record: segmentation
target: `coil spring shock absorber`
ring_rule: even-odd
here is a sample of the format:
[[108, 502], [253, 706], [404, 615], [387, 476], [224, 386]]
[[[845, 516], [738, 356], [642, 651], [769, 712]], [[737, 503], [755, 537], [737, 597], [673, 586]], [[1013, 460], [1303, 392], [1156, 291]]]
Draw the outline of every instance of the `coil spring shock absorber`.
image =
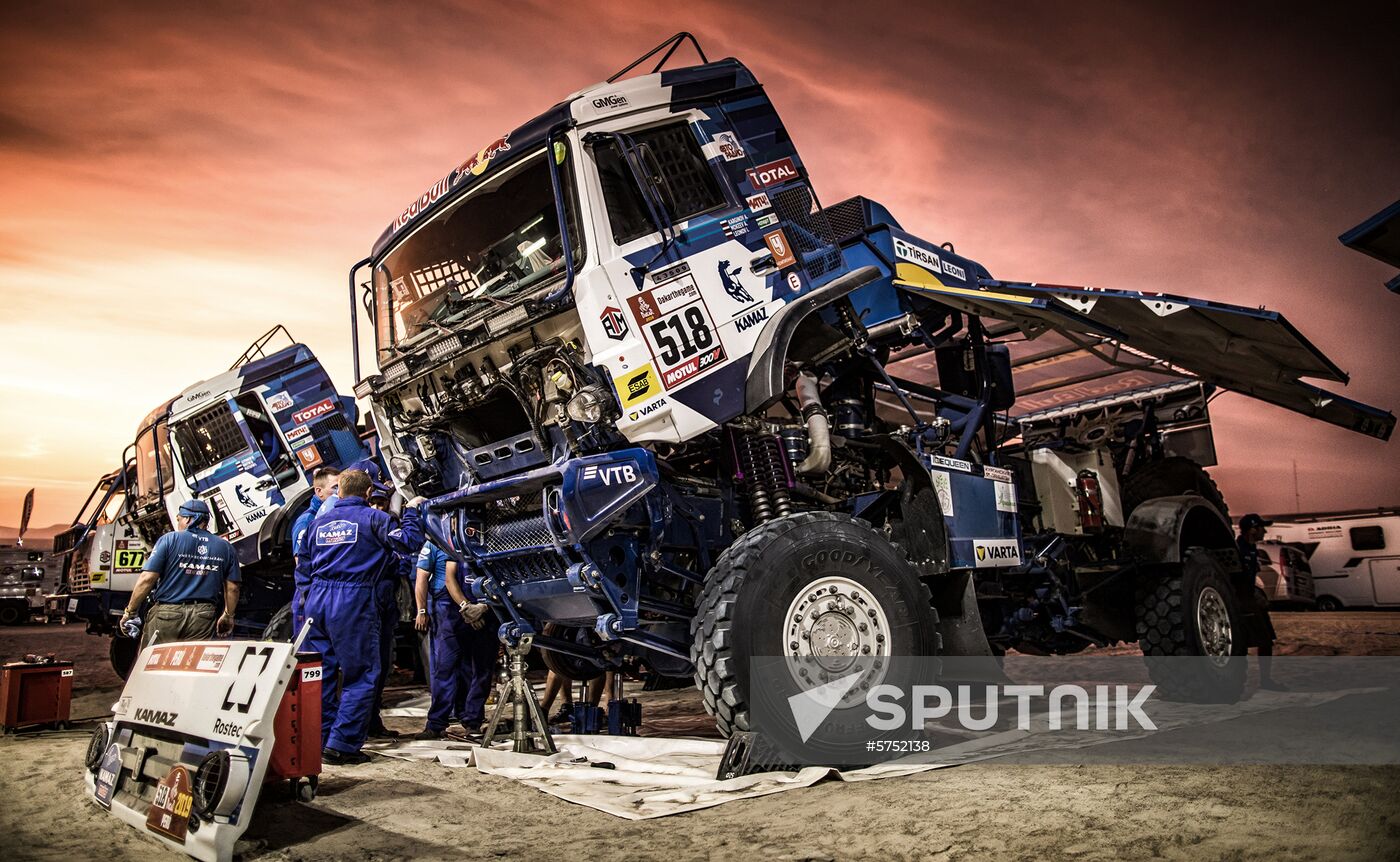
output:
[[790, 514], [793, 510], [789, 489], [792, 482], [789, 466], [780, 441], [776, 436], [764, 434], [748, 434], [743, 437], [739, 444], [740, 459], [748, 492], [751, 514], [755, 525]]

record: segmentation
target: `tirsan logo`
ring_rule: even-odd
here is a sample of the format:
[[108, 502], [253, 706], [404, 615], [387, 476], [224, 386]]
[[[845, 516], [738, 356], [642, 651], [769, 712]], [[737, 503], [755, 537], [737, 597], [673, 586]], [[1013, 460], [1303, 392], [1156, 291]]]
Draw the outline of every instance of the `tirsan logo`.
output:
[[742, 332], [758, 324], [767, 319], [769, 310], [765, 307], [757, 309], [746, 314], [739, 318], [736, 323], [736, 331]]
[[134, 716], [135, 720], [142, 723], [162, 725], [166, 727], [174, 727], [178, 713], [155, 710], [143, 707], [137, 709]]
[[212, 734], [226, 736], [232, 738], [238, 738], [242, 736], [244, 727], [225, 722], [217, 717], [213, 725]]
[[592, 100], [592, 104], [595, 109], [604, 110], [608, 110], [627, 107], [629, 103], [625, 96], [618, 94], [610, 94]]
[[798, 179], [798, 172], [791, 158], [785, 158], [778, 161], [772, 162], [747, 170], [748, 179], [755, 189], [759, 189], [776, 184]]
[[600, 482], [607, 487], [616, 484], [632, 483], [636, 481], [638, 474], [634, 463], [628, 463], [610, 466], [602, 466], [592, 465], [585, 467], [582, 473], [582, 479], [586, 482]]
[[1016, 540], [974, 540], [975, 567], [1009, 566], [1018, 565], [1022, 562], [1019, 544]]
[[941, 259], [931, 251], [905, 241], [899, 238], [894, 238], [894, 250], [896, 257], [909, 261], [937, 273], [943, 270]]

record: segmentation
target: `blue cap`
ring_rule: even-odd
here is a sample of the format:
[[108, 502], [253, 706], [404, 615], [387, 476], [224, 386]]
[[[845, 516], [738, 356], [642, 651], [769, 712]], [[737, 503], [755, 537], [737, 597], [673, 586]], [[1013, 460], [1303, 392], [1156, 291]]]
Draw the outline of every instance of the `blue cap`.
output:
[[347, 469], [364, 471], [369, 475], [373, 482], [378, 483], [382, 478], [381, 469], [378, 463], [371, 459], [361, 459], [351, 464]]
[[372, 481], [371, 490], [368, 496], [370, 498], [389, 497], [391, 493], [389, 487], [384, 484], [377, 481]]
[[179, 514], [186, 517], [195, 518], [206, 517], [210, 514], [210, 510], [206, 502], [201, 499], [193, 499], [183, 503], [179, 508]]

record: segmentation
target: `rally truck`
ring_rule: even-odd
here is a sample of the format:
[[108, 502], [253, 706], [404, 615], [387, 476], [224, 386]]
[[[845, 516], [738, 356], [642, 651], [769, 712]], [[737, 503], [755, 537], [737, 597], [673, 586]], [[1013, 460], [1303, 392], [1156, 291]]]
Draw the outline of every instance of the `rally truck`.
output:
[[[390, 470], [400, 485], [426, 497], [426, 532], [465, 568], [473, 594], [495, 605], [507, 646], [529, 639], [555, 671], [578, 678], [635, 655], [660, 675], [692, 676], [724, 734], [750, 726], [749, 659], [797, 655], [820, 666], [813, 685], [859, 656], [995, 655], [1009, 649], [1055, 654], [1135, 640], [1148, 656], [1209, 656], [1190, 674], [1162, 661], [1151, 668], [1163, 691], [1186, 700], [1239, 696], [1245, 608], [1228, 580], [1238, 565], [1226, 504], [1203, 467], [1214, 463], [1206, 399], [1226, 388], [1374, 437], [1389, 438], [1395, 417], [1300, 381], [1301, 376], [1345, 383], [1347, 377], [1277, 313], [1167, 295], [997, 280], [976, 260], [906, 230], [884, 206], [863, 196], [823, 205], [794, 141], [755, 76], [734, 58], [668, 69], [683, 33], [603, 83], [584, 89], [468, 156], [400, 212], [349, 275], [354, 337], [362, 303], [374, 329], [376, 370], [362, 378], [355, 350], [356, 395], [368, 400]], [[627, 75], [664, 50], [651, 73]]]
[[[352, 398], [338, 394], [328, 374], [307, 346], [295, 342], [280, 325], [257, 339], [224, 374], [194, 384], [144, 417], [119, 469], [101, 478], [71, 527], [55, 539], [55, 548], [66, 555], [70, 613], [86, 621], [90, 634], [112, 635], [111, 658], [114, 669], [124, 677], [137, 652], [137, 642], [114, 630], [151, 548], [162, 534], [173, 529], [180, 504], [193, 498], [205, 499], [211, 510], [210, 530], [233, 543], [243, 573], [235, 633], [259, 635], [291, 598], [293, 566], [290, 532], [296, 518], [310, 503], [314, 469], [323, 465], [343, 468], [369, 454], [356, 428], [358, 410]], [[273, 345], [284, 338], [290, 345], [274, 350]]]

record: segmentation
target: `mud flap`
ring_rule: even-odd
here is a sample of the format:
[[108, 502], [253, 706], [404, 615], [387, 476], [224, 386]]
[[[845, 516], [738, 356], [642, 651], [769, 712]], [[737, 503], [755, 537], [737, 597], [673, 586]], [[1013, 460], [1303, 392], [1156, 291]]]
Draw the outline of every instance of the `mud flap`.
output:
[[957, 670], [946, 675], [944, 679], [971, 682], [1008, 682], [997, 656], [993, 654], [984, 630], [976, 599], [972, 574], [966, 571], [953, 573], [939, 580], [943, 583], [934, 586], [935, 605], [939, 612], [938, 630], [942, 640], [943, 655], [964, 659], [950, 664]]

